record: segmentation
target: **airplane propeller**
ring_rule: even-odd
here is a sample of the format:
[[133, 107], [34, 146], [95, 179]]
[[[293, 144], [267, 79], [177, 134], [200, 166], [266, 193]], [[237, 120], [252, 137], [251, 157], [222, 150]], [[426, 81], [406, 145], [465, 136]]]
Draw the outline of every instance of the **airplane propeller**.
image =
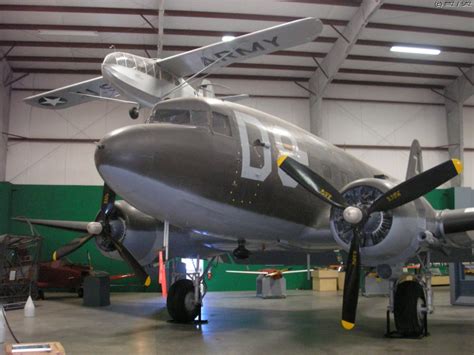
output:
[[353, 235], [350, 246], [346, 267], [346, 274], [344, 287], [342, 317], [341, 324], [344, 329], [351, 330], [355, 325], [356, 314], [358, 299], [361, 268], [360, 243], [364, 235], [364, 227], [372, 212], [380, 212], [394, 209], [412, 201], [424, 195], [443, 183], [462, 173], [462, 163], [456, 159], [449, 160], [409, 179], [399, 184], [381, 195], [368, 207], [360, 206], [351, 206], [345, 199], [342, 194], [327, 181], [308, 167], [287, 156], [283, 155], [278, 158], [278, 166], [309, 192], [334, 207], [344, 209], [343, 217], [346, 222], [352, 225]]
[[110, 220], [115, 212], [115, 203], [116, 193], [106, 184], [104, 184], [101, 206], [97, 221], [91, 222], [87, 225], [88, 234], [82, 237], [76, 238], [69, 243], [64, 245], [53, 253], [53, 260], [58, 260], [70, 254], [80, 248], [90, 240], [96, 236], [100, 235], [110, 241], [124, 261], [126, 261], [134, 271], [136, 277], [142, 281], [144, 285], [148, 287], [151, 283], [151, 279], [143, 267], [122, 243], [122, 242], [113, 237], [111, 227]]

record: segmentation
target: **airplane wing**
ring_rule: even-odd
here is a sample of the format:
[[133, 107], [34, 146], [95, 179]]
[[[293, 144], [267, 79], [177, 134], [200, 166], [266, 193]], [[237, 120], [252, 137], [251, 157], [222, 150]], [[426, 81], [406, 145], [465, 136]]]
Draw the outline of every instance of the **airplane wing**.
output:
[[322, 30], [323, 26], [320, 20], [315, 18], [305, 18], [244, 35], [227, 42], [221, 42], [169, 57], [158, 61], [159, 65], [164, 69], [180, 77], [188, 76], [203, 70], [210, 65], [216, 63], [211, 67], [224, 67], [236, 62], [239, 62], [250, 58], [299, 45], [310, 41], [317, 37]]
[[101, 98], [108, 99], [117, 97], [119, 95], [117, 91], [104, 80], [103, 77], [99, 77], [88, 80], [60, 88], [25, 98], [25, 102], [34, 106], [51, 109], [62, 109], [66, 108]]
[[[302, 270], [293, 270], [283, 271], [282, 274], [286, 274], [301, 273], [305, 273], [309, 271], [306, 269]], [[311, 271], [313, 271], [313, 269], [308, 270]]]
[[258, 271], [244, 271], [230, 270], [226, 270], [227, 273], [232, 273], [245, 274], [249, 274], [264, 275], [268, 274], [268, 272]]

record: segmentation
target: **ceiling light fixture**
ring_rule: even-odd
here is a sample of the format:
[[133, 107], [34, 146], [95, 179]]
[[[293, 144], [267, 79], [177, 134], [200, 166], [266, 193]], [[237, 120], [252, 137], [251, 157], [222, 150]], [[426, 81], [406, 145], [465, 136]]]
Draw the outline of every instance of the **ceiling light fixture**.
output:
[[232, 35], [225, 35], [222, 37], [222, 41], [224, 42], [228, 42], [234, 40], [236, 37]]
[[97, 36], [100, 34], [96, 31], [91, 31], [71, 30], [40, 30], [37, 32], [41, 35], [46, 35], [67, 36]]
[[409, 53], [417, 54], [432, 55], [438, 55], [442, 52], [438, 49], [430, 48], [417, 47], [397, 46], [392, 46], [390, 50], [390, 51], [394, 52]]

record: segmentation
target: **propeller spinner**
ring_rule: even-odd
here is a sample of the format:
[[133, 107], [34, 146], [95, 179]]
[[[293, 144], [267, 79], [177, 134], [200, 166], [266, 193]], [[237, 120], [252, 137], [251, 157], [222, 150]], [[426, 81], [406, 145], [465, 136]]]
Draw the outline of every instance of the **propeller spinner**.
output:
[[353, 235], [346, 264], [346, 275], [344, 287], [342, 316], [341, 323], [343, 328], [349, 330], [354, 328], [358, 301], [361, 267], [360, 244], [361, 240], [364, 236], [364, 228], [372, 213], [391, 210], [408, 203], [424, 195], [440, 185], [456, 176], [462, 172], [462, 163], [456, 159], [449, 160], [407, 180], [399, 184], [381, 195], [369, 207], [359, 206], [351, 206], [345, 199], [342, 194], [327, 181], [308, 167], [287, 156], [283, 155], [278, 158], [278, 166], [309, 192], [323, 201], [337, 208], [343, 208], [343, 219], [352, 226]]

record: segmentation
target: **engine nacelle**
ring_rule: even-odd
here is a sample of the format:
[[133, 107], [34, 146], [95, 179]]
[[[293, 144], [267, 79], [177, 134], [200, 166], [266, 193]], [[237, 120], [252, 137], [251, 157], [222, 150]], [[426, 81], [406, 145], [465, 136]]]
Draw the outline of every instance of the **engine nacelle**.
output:
[[[435, 212], [426, 200], [422, 198], [390, 211], [372, 213], [364, 228], [365, 236], [361, 241], [361, 260], [364, 265], [373, 266], [384, 264], [394, 265], [404, 262], [417, 253], [421, 247], [421, 240], [420, 235], [424, 235], [426, 231], [435, 229]], [[387, 179], [372, 178], [358, 180], [349, 184], [343, 189], [342, 194], [351, 205], [367, 207], [382, 194], [395, 186], [394, 182]], [[353, 235], [350, 224], [345, 221], [342, 215], [343, 210], [333, 207], [331, 211], [330, 224], [331, 231], [336, 241], [344, 250], [348, 251]]]
[[[115, 201], [115, 212], [109, 221], [112, 238], [122, 241], [123, 245], [133, 254], [142, 265], [151, 264], [156, 257], [156, 250], [163, 248], [163, 222], [160, 221], [140, 211], [133, 207], [125, 201]], [[118, 253], [108, 239], [98, 235], [95, 239], [96, 245], [103, 255], [113, 259], [122, 260]]]

